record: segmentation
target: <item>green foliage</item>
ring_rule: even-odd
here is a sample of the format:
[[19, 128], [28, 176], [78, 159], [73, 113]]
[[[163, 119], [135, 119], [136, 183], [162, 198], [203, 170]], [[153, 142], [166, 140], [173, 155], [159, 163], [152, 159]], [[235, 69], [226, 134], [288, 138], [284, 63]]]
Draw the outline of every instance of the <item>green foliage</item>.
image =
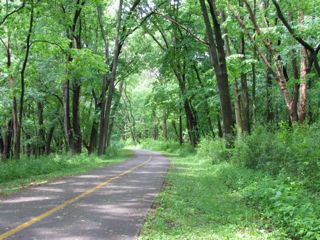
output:
[[144, 148], [153, 150], [158, 151], [166, 152], [174, 154], [181, 156], [186, 156], [196, 152], [195, 151], [189, 144], [178, 145], [180, 144], [175, 141], [162, 141], [150, 139], [146, 139], [141, 142], [141, 146]]
[[278, 131], [271, 131], [262, 127], [258, 128], [250, 135], [237, 140], [233, 152], [232, 160], [239, 165], [255, 169], [262, 169], [274, 175], [277, 174], [286, 174], [298, 179], [303, 184], [313, 191], [319, 191], [320, 187], [320, 167], [319, 158], [320, 152], [319, 148], [320, 142], [320, 131], [319, 126], [294, 126], [292, 129], [283, 124]]
[[282, 166], [285, 161], [286, 153], [286, 146], [280, 143], [279, 139], [275, 138], [274, 134], [262, 127], [259, 128], [255, 129], [253, 133], [249, 136], [242, 137], [237, 139], [235, 143], [235, 147], [233, 151], [233, 155], [232, 160], [236, 163], [243, 166], [251, 168], [261, 168], [268, 165], [269, 172], [273, 166], [277, 172]]
[[73, 60], [70, 65], [69, 68], [73, 74], [74, 78], [85, 78], [91, 81], [94, 76], [96, 76], [101, 77], [104, 72], [106, 68], [103, 57], [99, 55], [94, 53], [90, 50], [86, 49], [77, 49], [72, 51], [72, 56]]
[[[284, 229], [287, 236], [279, 239], [320, 239], [320, 210], [319, 191], [320, 187], [319, 174], [319, 148], [320, 142], [319, 137], [320, 131], [318, 126], [297, 126], [289, 127], [285, 124], [280, 124], [279, 129], [270, 129], [263, 127], [259, 127], [254, 130], [251, 135], [241, 137], [236, 140], [234, 148], [227, 150], [228, 155], [231, 159], [230, 163], [219, 163], [219, 176], [226, 186], [232, 190], [240, 194], [249, 205], [261, 212], [261, 216], [265, 219], [264, 228], [271, 229], [276, 226]], [[203, 139], [200, 143], [197, 151], [199, 157], [207, 157], [214, 163], [218, 163], [223, 161], [223, 156], [226, 151], [220, 140], [211, 140]], [[224, 157], [226, 161], [228, 157]]]
[[213, 165], [198, 155], [192, 154], [184, 157], [168, 154], [171, 161], [172, 166], [163, 190], [158, 196], [154, 206], [158, 207], [151, 210], [144, 226], [140, 239], [160, 240], [161, 239], [200, 239], [217, 240], [226, 239], [246, 239], [250, 240], [267, 239], [284, 239], [283, 231], [274, 227], [271, 231], [263, 227], [263, 222], [259, 217], [259, 212], [246, 205], [241, 195], [237, 191], [230, 192], [229, 189], [221, 175], [221, 169], [224, 169], [231, 164], [222, 163]]
[[272, 226], [282, 227], [288, 233], [286, 238], [295, 239], [319, 239], [320, 235], [320, 202], [317, 195], [313, 195], [305, 189], [296, 181], [289, 177], [280, 176], [274, 177], [263, 172], [235, 166], [227, 163], [220, 171], [220, 175], [226, 185], [234, 191], [238, 192], [242, 195], [246, 202], [255, 208], [260, 212], [262, 217], [266, 219], [264, 224], [265, 228], [272, 228]]
[[208, 158], [210, 159], [212, 163], [218, 163], [223, 162], [229, 159], [230, 157], [230, 149], [226, 148], [226, 142], [224, 139], [220, 139], [220, 138], [214, 141], [210, 140], [210, 138], [206, 138], [202, 139], [197, 148], [197, 153], [200, 157], [204, 158]]

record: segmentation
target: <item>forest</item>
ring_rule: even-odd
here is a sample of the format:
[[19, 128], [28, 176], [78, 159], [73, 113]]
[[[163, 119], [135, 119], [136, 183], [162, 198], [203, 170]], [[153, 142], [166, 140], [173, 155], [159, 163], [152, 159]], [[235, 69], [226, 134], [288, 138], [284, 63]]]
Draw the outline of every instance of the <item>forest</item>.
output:
[[[160, 151], [169, 156], [172, 166], [167, 179], [169, 187], [162, 191], [156, 201], [160, 207], [150, 213], [143, 228], [142, 239], [320, 239], [320, 53], [320, 0], [43, 0], [0, 0], [0, 193], [7, 194], [20, 189], [31, 183], [82, 172], [103, 165], [105, 157], [124, 158], [130, 154], [124, 148], [131, 146]], [[186, 174], [179, 173], [181, 167]]]

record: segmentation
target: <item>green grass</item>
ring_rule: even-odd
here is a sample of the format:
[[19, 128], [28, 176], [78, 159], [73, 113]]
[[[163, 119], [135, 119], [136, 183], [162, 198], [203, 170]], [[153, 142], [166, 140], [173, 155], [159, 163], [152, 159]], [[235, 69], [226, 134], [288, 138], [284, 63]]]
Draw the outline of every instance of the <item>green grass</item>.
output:
[[26, 159], [15, 161], [14, 160], [0, 163], [0, 194], [8, 194], [19, 191], [22, 189], [31, 185], [36, 185], [45, 183], [61, 177], [70, 176], [82, 173], [101, 167], [103, 167], [120, 162], [130, 157], [132, 153], [130, 150], [123, 149], [118, 151], [112, 151], [112, 154], [101, 156], [82, 154], [73, 156], [65, 154], [63, 155], [52, 155], [35, 159], [36, 158]]
[[172, 164], [163, 190], [156, 199], [155, 205], [149, 214], [143, 228], [140, 240], [150, 239], [154, 240], [161, 239], [224, 239], [285, 239], [282, 231], [274, 228], [267, 227], [259, 214], [255, 209], [248, 206], [241, 195], [238, 191], [231, 191], [229, 187], [225, 184], [225, 179], [221, 174], [221, 170], [226, 168], [227, 163], [223, 163], [212, 165], [209, 160], [205, 160], [194, 153], [185, 157], [169, 154]]

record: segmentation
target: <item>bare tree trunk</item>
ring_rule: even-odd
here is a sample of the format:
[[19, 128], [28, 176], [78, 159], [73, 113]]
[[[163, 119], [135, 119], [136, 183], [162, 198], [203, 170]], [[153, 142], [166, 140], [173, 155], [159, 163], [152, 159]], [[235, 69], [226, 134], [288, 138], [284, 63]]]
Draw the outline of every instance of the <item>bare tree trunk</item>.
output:
[[157, 140], [158, 138], [158, 126], [159, 125], [155, 124], [153, 130], [153, 136], [154, 140]]
[[182, 145], [183, 143], [183, 130], [182, 123], [183, 125], [182, 120], [182, 113], [180, 108], [179, 121], [179, 144]]
[[302, 46], [301, 53], [301, 67], [300, 78], [301, 80], [300, 85], [300, 89], [299, 91], [300, 95], [299, 114], [299, 120], [302, 124], [305, 121], [307, 112], [307, 78], [306, 80], [307, 72], [307, 64], [306, 60], [307, 56], [307, 52], [305, 48], [303, 47]]
[[[292, 113], [293, 115], [291, 117], [292, 122], [297, 122], [298, 120], [298, 108], [299, 92], [299, 88], [300, 86], [298, 82], [299, 80], [299, 73], [297, 61], [296, 51], [294, 50], [295, 49], [291, 50], [291, 63], [293, 75], [293, 77], [295, 81], [293, 85], [293, 92], [292, 109]], [[290, 22], [294, 21], [293, 20], [291, 12], [288, 12], [288, 17]]]
[[109, 131], [109, 126], [111, 109], [114, 90], [117, 71], [117, 67], [122, 45], [121, 38], [121, 30], [122, 14], [123, 0], [119, 0], [119, 5], [117, 23], [117, 31], [115, 44], [114, 55], [113, 59], [111, 76], [109, 84], [109, 89], [106, 103], [106, 107], [103, 126], [103, 131], [100, 131], [98, 154], [101, 155], [105, 153], [108, 134], [112, 134]]
[[[67, 148], [73, 153], [81, 153], [82, 147], [82, 136], [81, 132], [79, 114], [80, 96], [81, 88], [80, 83], [78, 79], [73, 79], [72, 83], [69, 78], [64, 84], [63, 89], [64, 120], [64, 127], [65, 137], [67, 144]], [[80, 17], [83, 7], [85, 3], [85, 0], [76, 0], [76, 9], [74, 12], [72, 23], [68, 30], [68, 37], [70, 41], [69, 46], [70, 49], [81, 49], [81, 36], [82, 26]], [[70, 111], [70, 90], [72, 90], [72, 110]], [[68, 62], [71, 62], [73, 60], [71, 54], [68, 57]], [[71, 112], [72, 111], [72, 126], [71, 123]]]
[[39, 155], [41, 155], [45, 153], [45, 135], [44, 120], [43, 115], [44, 107], [43, 102], [39, 102], [37, 103], [38, 113], [38, 120], [39, 128], [38, 137], [40, 141], [38, 148]]
[[219, 113], [217, 116], [218, 133], [218, 135], [221, 139], [223, 136], [223, 132], [221, 124], [220, 115]]
[[193, 147], [195, 147], [197, 143], [196, 132], [196, 128], [194, 115], [193, 115], [189, 100], [187, 99], [185, 99], [184, 102], [184, 108], [186, 116], [186, 121], [188, 132], [190, 143]]
[[[88, 148], [88, 154], [92, 154], [96, 149], [97, 147], [98, 129], [98, 123], [95, 117], [94, 118], [92, 124], [89, 141]], [[94, 90], [92, 90], [92, 93], [94, 101], [94, 108], [95, 114], [97, 114], [99, 110], [100, 108], [101, 110], [101, 103], [98, 102], [98, 99], [96, 95]]]
[[174, 135], [177, 141], [179, 141], [179, 136], [176, 124], [175, 120], [172, 120], [171, 124], [172, 122], [172, 126], [174, 131]]
[[13, 127], [13, 122], [11, 118], [7, 123], [5, 130], [2, 132], [3, 144], [2, 158], [5, 159], [9, 159], [10, 157], [10, 152], [12, 143]]
[[15, 95], [13, 98], [13, 106], [12, 113], [13, 125], [14, 143], [14, 150], [13, 157], [17, 159], [20, 157], [20, 137], [18, 117], [18, 113], [17, 100]]
[[66, 146], [68, 147], [68, 150], [73, 150], [73, 135], [71, 130], [70, 115], [70, 81], [68, 80], [64, 83], [63, 90], [63, 98], [64, 124], [64, 130], [66, 142]]
[[272, 77], [270, 72], [268, 68], [266, 71], [266, 85], [265, 83], [266, 91], [266, 118], [267, 122], [272, 122], [274, 119], [274, 113], [272, 109], [273, 109], [272, 104], [271, 90], [272, 86]]
[[[256, 124], [256, 114], [257, 110], [256, 99], [256, 64], [254, 61], [252, 64], [252, 120], [254, 127]], [[254, 18], [256, 15], [256, 11], [257, 7], [256, 0], [254, 0], [253, 3], [253, 8]], [[253, 48], [253, 59], [256, 60], [257, 56], [256, 50], [257, 49]], [[254, 31], [255, 33], [255, 30]]]
[[[16, 142], [19, 141], [18, 128], [18, 121], [17, 102], [15, 94], [12, 99], [12, 119], [9, 120], [7, 124], [7, 130], [4, 136], [4, 142], [3, 140], [4, 147], [3, 152], [4, 150], [3, 156], [8, 160], [11, 156], [11, 146], [13, 145], [13, 146], [15, 151], [16, 147]], [[6, 47], [7, 61], [7, 67], [9, 71], [11, 67], [11, 50], [10, 39], [10, 35], [8, 32], [7, 39], [8, 42]], [[8, 77], [8, 82], [9, 88], [13, 88], [14, 84], [14, 78], [11, 76]], [[13, 138], [13, 144], [12, 143], [12, 136]], [[20, 143], [17, 144], [20, 146]]]
[[24, 60], [22, 64], [22, 68], [20, 73], [21, 87], [20, 100], [19, 117], [17, 126], [17, 130], [15, 142], [14, 155], [15, 158], [18, 159], [20, 158], [21, 138], [21, 133], [23, 116], [24, 106], [25, 85], [25, 72], [26, 70], [29, 57], [31, 45], [31, 35], [33, 30], [34, 18], [34, 5], [33, 0], [31, 0], [31, 6], [29, 23], [29, 27], [25, 44], [26, 44], [25, 51], [25, 55]]
[[0, 160], [3, 159], [4, 145], [2, 134], [2, 130], [0, 127]]
[[[302, 47], [301, 50], [301, 61], [300, 80], [301, 78], [300, 85], [300, 92], [299, 90], [300, 95], [299, 114], [299, 120], [302, 124], [305, 121], [307, 113], [307, 66], [307, 49], [304, 47]], [[303, 12], [300, 12], [299, 17], [299, 24], [303, 24], [304, 20], [304, 16]]]
[[73, 137], [72, 141], [73, 141], [72, 147], [73, 153], [81, 153], [82, 143], [82, 136], [81, 132], [79, 115], [80, 95], [80, 88], [81, 90], [80, 83], [77, 81], [76, 81], [73, 86], [73, 95], [72, 102], [73, 130]]
[[45, 150], [47, 155], [49, 155], [51, 151], [51, 143], [52, 141], [55, 128], [55, 126], [52, 126], [49, 131], [47, 138]]
[[[209, 96], [205, 92], [204, 96], [205, 110], [207, 116], [207, 120], [210, 132], [213, 138], [215, 136], [213, 127], [212, 120], [210, 115], [210, 111], [208, 101]], [[196, 76], [200, 85], [202, 89], [205, 89], [205, 87], [201, 79], [198, 68], [194, 65], [194, 71], [195, 69]]]
[[[215, 3], [213, 0], [207, 0], [209, 4], [210, 10], [210, 14], [212, 19], [213, 25], [213, 29], [210, 22], [206, 5], [204, 0], [200, 0], [200, 4], [206, 28], [207, 35], [209, 42], [209, 52], [214, 70], [216, 74], [218, 88], [219, 88], [220, 97], [222, 113], [224, 125], [224, 131], [227, 137], [233, 133], [233, 129], [234, 123], [233, 119], [232, 114], [231, 100], [229, 90], [227, 70], [226, 63], [226, 59], [224, 49], [224, 45], [223, 41], [219, 22], [216, 14]], [[213, 36], [214, 33], [215, 39]]]
[[98, 135], [97, 124], [95, 121], [92, 124], [91, 132], [90, 135], [89, 146], [88, 153], [91, 154], [94, 152], [97, 146], [97, 139]]
[[242, 126], [243, 126], [241, 112], [241, 96], [238, 88], [238, 84], [236, 78], [233, 83], [235, 95], [235, 112], [236, 122], [237, 134], [240, 135], [241, 135], [243, 131]]
[[299, 81], [299, 73], [297, 63], [296, 55], [296, 51], [294, 50], [292, 50], [292, 59], [291, 63], [292, 67], [293, 75], [295, 81], [293, 85], [293, 96], [292, 107], [292, 111], [293, 115], [291, 117], [292, 122], [297, 122], [298, 120], [298, 108], [299, 92], [300, 84], [296, 83]]
[[167, 141], [168, 139], [168, 132], [167, 119], [166, 115], [164, 115], [163, 120], [163, 133], [164, 141]]
[[[112, 108], [111, 117], [111, 122], [109, 128], [109, 132], [107, 140], [107, 147], [110, 146], [112, 133], [113, 127], [114, 125], [116, 112], [119, 106], [121, 99], [124, 87], [124, 81], [121, 81], [120, 84], [119, 88], [118, 93], [116, 96], [115, 102]], [[131, 107], [130, 105], [130, 109], [132, 109]], [[132, 115], [132, 112], [131, 113]]]
[[[247, 77], [246, 73], [241, 72], [241, 79], [242, 99], [242, 129], [244, 133], [250, 133], [250, 117], [249, 102], [249, 98], [247, 82]], [[240, 51], [244, 58], [245, 58], [245, 45], [244, 36], [241, 37]]]

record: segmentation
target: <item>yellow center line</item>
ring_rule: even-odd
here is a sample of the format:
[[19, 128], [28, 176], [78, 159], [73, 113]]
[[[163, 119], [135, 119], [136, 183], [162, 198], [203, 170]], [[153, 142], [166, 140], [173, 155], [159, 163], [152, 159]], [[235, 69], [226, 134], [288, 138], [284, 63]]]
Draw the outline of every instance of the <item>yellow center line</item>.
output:
[[143, 166], [150, 162], [153, 158], [151, 156], [148, 160], [138, 165], [119, 174], [111, 178], [106, 181], [99, 184], [94, 187], [89, 189], [82, 193], [66, 201], [35, 217], [34, 217], [20, 225], [7, 231], [0, 235], [0, 240], [3, 240], [25, 229], [47, 217], [73, 203], [87, 196], [88, 196], [94, 192], [109, 184], [113, 181], [125, 175], [126, 175]]

